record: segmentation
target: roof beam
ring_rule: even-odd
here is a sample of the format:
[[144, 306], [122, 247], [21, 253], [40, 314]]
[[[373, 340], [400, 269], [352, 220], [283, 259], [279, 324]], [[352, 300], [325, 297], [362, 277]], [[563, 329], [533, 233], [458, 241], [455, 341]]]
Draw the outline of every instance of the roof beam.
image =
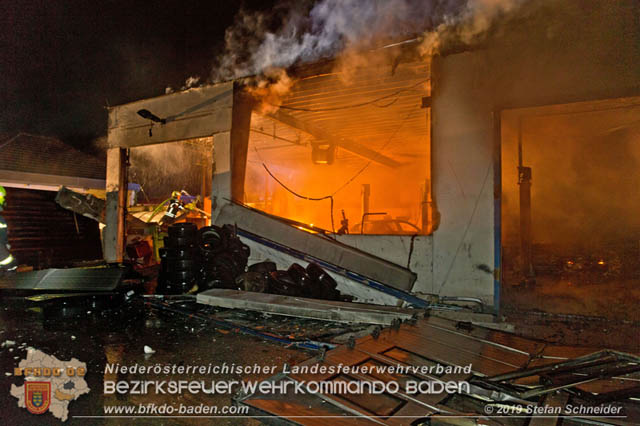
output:
[[304, 132], [319, 140], [331, 141], [337, 146], [359, 156], [374, 162], [390, 167], [395, 168], [401, 166], [401, 163], [394, 160], [357, 142], [337, 136], [313, 124], [306, 122], [279, 110], [264, 115], [275, 120], [287, 126], [295, 128]]

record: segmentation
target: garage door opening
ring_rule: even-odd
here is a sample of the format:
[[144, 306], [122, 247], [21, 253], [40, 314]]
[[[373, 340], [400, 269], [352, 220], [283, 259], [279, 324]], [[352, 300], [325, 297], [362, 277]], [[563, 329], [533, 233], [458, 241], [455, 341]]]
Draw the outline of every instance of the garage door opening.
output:
[[525, 309], [536, 309], [549, 312], [627, 318], [640, 301], [640, 215], [640, 98], [625, 98], [544, 107], [506, 110], [501, 114], [502, 184], [502, 257], [503, 305]]

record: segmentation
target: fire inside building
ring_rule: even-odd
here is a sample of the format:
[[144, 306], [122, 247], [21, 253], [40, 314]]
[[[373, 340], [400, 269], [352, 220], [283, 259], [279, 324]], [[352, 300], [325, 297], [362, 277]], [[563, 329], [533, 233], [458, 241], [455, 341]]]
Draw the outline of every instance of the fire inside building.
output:
[[[59, 159], [75, 166], [62, 171], [20, 166], [17, 140], [0, 143], [0, 184], [7, 188], [6, 218], [10, 249], [20, 267], [0, 278], [3, 293], [42, 320], [45, 328], [64, 334], [61, 319], [85, 323], [76, 335], [99, 330], [100, 340], [87, 345], [102, 353], [93, 363], [96, 387], [113, 378], [103, 370], [105, 363], [157, 362], [178, 364], [175, 354], [186, 350], [202, 362], [264, 361], [246, 353], [262, 350], [269, 361], [287, 367], [260, 379], [272, 383], [320, 381], [327, 383], [398, 382], [399, 389], [356, 394], [341, 391], [271, 394], [260, 390], [217, 396], [259, 420], [276, 424], [374, 423], [383, 424], [632, 424], [640, 422], [640, 223], [638, 190], [640, 183], [640, 10], [630, 2], [616, 2], [594, 8], [558, 4], [541, 31], [539, 9], [525, 9], [479, 40], [461, 41], [455, 28], [442, 32], [439, 50], [425, 53], [425, 37], [391, 39], [358, 54], [325, 58], [258, 75], [217, 82], [108, 108], [107, 161], [88, 169], [82, 159]], [[301, 366], [403, 366], [413, 373], [286, 373], [291, 363]], [[37, 218], [26, 215], [25, 207], [47, 204], [61, 219], [55, 234], [67, 239], [66, 245], [38, 235]], [[409, 383], [465, 381], [469, 389], [437, 394], [410, 389]], [[228, 354], [212, 355], [207, 348], [226, 344]], [[439, 375], [409, 368], [443, 366]], [[144, 342], [146, 355], [129, 349], [134, 342]], [[102, 395], [106, 406], [121, 396]], [[136, 405], [156, 400], [139, 398], [127, 401]], [[584, 411], [562, 411], [571, 405]], [[207, 398], [191, 395], [198, 404]]]

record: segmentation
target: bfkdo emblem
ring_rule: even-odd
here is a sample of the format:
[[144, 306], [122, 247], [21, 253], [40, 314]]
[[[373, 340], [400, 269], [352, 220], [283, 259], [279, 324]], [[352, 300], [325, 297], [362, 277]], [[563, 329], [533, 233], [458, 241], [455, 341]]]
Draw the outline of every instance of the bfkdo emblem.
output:
[[33, 414], [43, 414], [48, 410], [51, 400], [51, 382], [45, 382], [25, 381], [25, 403], [28, 411]]

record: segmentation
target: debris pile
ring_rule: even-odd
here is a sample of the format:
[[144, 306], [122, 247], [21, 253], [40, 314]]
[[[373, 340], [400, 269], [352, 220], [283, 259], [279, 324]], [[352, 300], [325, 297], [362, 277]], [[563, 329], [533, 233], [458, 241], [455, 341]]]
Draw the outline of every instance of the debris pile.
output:
[[[591, 353], [589, 348], [558, 346], [480, 327], [459, 328], [454, 322], [429, 316], [380, 330], [376, 328], [367, 336], [355, 339], [268, 378], [267, 382], [281, 385], [286, 382], [301, 384], [317, 381], [327, 382], [326, 393], [302, 396], [291, 391], [276, 399], [269, 393], [261, 391], [238, 392], [234, 398], [235, 405], [248, 407], [249, 415], [274, 416], [267, 421], [276, 423], [283, 418], [302, 417], [310, 412], [349, 417], [365, 421], [373, 417], [386, 419], [384, 424], [408, 424], [405, 419], [412, 418], [412, 425], [453, 424], [548, 425], [585, 424], [638, 424], [640, 389], [637, 384], [640, 367], [640, 359], [637, 355], [608, 350]], [[362, 383], [378, 383], [380, 392], [363, 389], [362, 393], [347, 394], [337, 384], [343, 381]], [[434, 392], [436, 383], [449, 386], [448, 390]], [[320, 368], [339, 373], [331, 377]]]
[[335, 280], [317, 264], [311, 262], [306, 268], [296, 263], [292, 264], [287, 270], [278, 270], [274, 262], [266, 261], [247, 266], [250, 253], [249, 247], [241, 242], [233, 225], [216, 226], [208, 226], [198, 229], [194, 223], [178, 223], [169, 227], [164, 248], [160, 249], [161, 269], [158, 283], [157, 294], [181, 294], [206, 290], [214, 288], [222, 288], [318, 299], [350, 301], [352, 297], [339, 294]]

